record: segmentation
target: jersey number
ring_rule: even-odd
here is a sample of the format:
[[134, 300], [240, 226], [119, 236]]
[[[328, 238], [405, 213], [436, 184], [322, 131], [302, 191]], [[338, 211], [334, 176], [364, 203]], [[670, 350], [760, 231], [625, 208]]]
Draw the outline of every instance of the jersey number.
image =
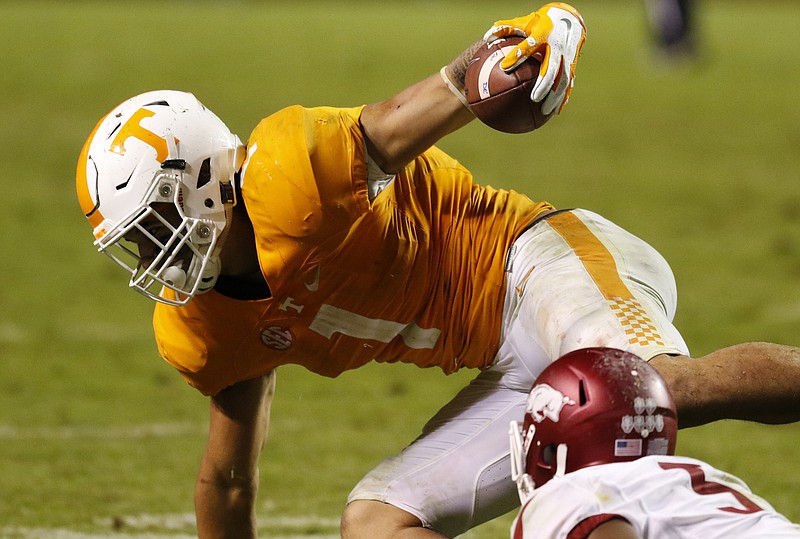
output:
[[732, 494], [743, 507], [720, 507], [719, 510], [733, 513], [746, 514], [762, 511], [763, 509], [743, 494], [734, 489], [723, 484], [706, 480], [704, 472], [700, 466], [695, 464], [673, 463], [666, 463], [660, 462], [659, 465], [662, 469], [668, 470], [673, 469], [683, 469], [690, 475], [692, 489], [697, 493], [701, 495], [708, 495], [726, 493]]
[[362, 339], [370, 339], [385, 343], [389, 342], [399, 335], [407, 347], [414, 349], [433, 349], [439, 337], [441, 330], [434, 328], [421, 328], [414, 323], [408, 324], [385, 320], [368, 318], [346, 310], [323, 304], [309, 327], [313, 331], [329, 339], [336, 333]]

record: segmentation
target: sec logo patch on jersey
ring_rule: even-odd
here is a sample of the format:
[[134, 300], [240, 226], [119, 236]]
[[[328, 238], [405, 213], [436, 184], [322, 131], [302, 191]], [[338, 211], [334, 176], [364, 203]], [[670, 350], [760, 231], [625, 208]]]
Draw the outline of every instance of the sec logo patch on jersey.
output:
[[280, 351], [285, 350], [291, 347], [294, 340], [294, 336], [290, 329], [280, 326], [270, 326], [262, 330], [261, 335], [261, 340], [263, 344], [269, 348]]

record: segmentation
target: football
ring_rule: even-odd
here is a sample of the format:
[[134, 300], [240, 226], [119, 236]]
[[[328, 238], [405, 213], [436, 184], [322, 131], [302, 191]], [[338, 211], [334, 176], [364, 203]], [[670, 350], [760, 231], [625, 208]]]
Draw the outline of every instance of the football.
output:
[[508, 74], [500, 66], [501, 60], [524, 38], [518, 37], [509, 37], [497, 40], [480, 48], [469, 64], [465, 78], [465, 94], [474, 115], [485, 124], [494, 129], [508, 133], [526, 133], [534, 130], [545, 124], [553, 114], [544, 115], [541, 110], [541, 103], [532, 102], [530, 95], [539, 73], [540, 61], [535, 58], [530, 58]]

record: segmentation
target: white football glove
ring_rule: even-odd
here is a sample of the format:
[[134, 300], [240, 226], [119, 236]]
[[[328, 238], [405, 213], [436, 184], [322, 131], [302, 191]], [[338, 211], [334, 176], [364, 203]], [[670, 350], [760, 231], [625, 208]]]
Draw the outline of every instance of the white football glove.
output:
[[483, 35], [487, 44], [504, 37], [517, 36], [526, 38], [507, 55], [501, 63], [501, 68], [510, 72], [530, 57], [537, 56], [541, 61], [540, 74], [531, 92], [531, 99], [535, 102], [542, 102], [542, 112], [547, 115], [554, 111], [559, 114], [567, 102], [574, 83], [574, 74], [579, 54], [586, 37], [586, 28], [582, 17], [576, 9], [566, 3], [556, 2], [547, 4], [529, 15], [507, 20], [499, 20]]

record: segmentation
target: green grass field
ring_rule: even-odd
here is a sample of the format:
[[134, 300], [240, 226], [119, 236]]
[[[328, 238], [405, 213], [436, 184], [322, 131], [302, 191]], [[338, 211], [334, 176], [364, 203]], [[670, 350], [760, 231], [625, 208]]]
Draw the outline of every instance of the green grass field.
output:
[[[2, 285], [0, 295], [0, 538], [192, 537], [192, 486], [205, 439], [207, 403], [159, 358], [151, 334], [149, 301], [125, 289], [124, 274], [92, 249], [90, 229], [77, 206], [73, 170], [82, 143], [98, 118], [123, 99], [154, 88], [191, 90], [245, 138], [261, 117], [289, 103], [351, 105], [379, 100], [439, 68], [498, 18], [520, 15], [539, 6], [520, 1], [471, 3], [442, 0], [391, 3], [307, 1], [303, 2], [6, 2], [0, 5], [0, 113], [0, 136], [5, 202], [0, 213]], [[740, 341], [767, 340], [800, 345], [800, 151], [800, 46], [797, 42], [800, 5], [793, 0], [765, 2], [723, 1], [702, 4], [703, 63], [667, 74], [649, 63], [641, 2], [574, 0], [588, 22], [589, 33], [570, 106], [540, 133], [506, 136], [474, 123], [440, 144], [464, 162], [482, 182], [520, 190], [563, 207], [588, 206], [649, 240], [672, 262], [681, 294], [676, 322], [696, 355]], [[425, 420], [473, 375], [466, 372], [449, 377], [404, 366], [371, 366], [330, 381], [291, 367], [281, 370], [270, 438], [262, 460], [259, 511], [262, 537], [336, 537], [338, 516], [351, 486], [374, 464], [412, 439]], [[800, 521], [800, 427], [722, 422], [681, 432], [680, 452], [708, 460], [738, 475], [793, 520]], [[472, 539], [506, 537], [509, 516], [469, 532]]]

